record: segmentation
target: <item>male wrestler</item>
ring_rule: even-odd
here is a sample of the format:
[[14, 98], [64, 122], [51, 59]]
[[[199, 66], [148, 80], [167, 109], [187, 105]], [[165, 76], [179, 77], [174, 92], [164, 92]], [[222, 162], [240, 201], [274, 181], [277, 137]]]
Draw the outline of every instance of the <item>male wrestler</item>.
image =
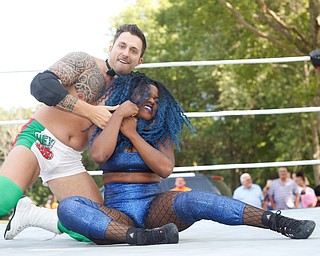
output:
[[[44, 184], [48, 186], [59, 201], [70, 196], [82, 196], [102, 204], [103, 200], [96, 184], [92, 178], [86, 171], [81, 162], [81, 153], [87, 146], [90, 133], [88, 128], [94, 124], [101, 128], [105, 127], [111, 115], [109, 110], [114, 110], [114, 107], [99, 106], [97, 103], [103, 92], [116, 74], [128, 74], [137, 66], [143, 62], [143, 55], [146, 49], [146, 39], [141, 30], [135, 25], [125, 24], [117, 29], [113, 43], [109, 48], [108, 60], [97, 59], [85, 53], [79, 52], [70, 53], [64, 57], [45, 71], [36, 75], [31, 84], [31, 93], [39, 101], [45, 103], [33, 116], [31, 120], [24, 126], [13, 144], [13, 148], [0, 169], [0, 216], [7, 214], [18, 202], [26, 188], [32, 184], [40, 175]], [[9, 223], [5, 235], [6, 240], [12, 238], [15, 234], [10, 231], [14, 230], [13, 223]], [[54, 232], [65, 231], [62, 225], [57, 226], [57, 221], [47, 229]], [[133, 107], [131, 115], [137, 114], [138, 109]], [[56, 211], [51, 211], [52, 217], [57, 220]]]

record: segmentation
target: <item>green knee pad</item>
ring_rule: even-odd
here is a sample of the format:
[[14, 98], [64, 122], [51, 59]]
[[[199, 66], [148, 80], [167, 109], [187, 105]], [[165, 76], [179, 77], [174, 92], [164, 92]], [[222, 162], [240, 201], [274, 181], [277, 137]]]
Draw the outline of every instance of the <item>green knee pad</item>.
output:
[[22, 196], [23, 192], [19, 186], [11, 180], [8, 178], [4, 176], [0, 176], [0, 216], [4, 216], [5, 215], [13, 209], [16, 205], [18, 201]]
[[71, 231], [67, 229], [62, 225], [60, 221], [58, 221], [58, 228], [62, 233], [66, 233], [67, 234], [74, 239], [81, 242], [92, 242], [91, 240], [84, 236], [75, 232]]

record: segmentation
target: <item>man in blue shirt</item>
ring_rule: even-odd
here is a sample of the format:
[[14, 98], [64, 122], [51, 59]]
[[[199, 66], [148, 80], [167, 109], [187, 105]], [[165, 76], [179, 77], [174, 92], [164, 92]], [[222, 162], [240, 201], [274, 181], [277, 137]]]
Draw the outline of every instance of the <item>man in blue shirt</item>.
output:
[[233, 198], [237, 199], [258, 208], [262, 208], [264, 200], [262, 191], [259, 185], [255, 184], [253, 184], [250, 174], [247, 173], [243, 173], [240, 177], [240, 181], [242, 185], [235, 190], [233, 196]]

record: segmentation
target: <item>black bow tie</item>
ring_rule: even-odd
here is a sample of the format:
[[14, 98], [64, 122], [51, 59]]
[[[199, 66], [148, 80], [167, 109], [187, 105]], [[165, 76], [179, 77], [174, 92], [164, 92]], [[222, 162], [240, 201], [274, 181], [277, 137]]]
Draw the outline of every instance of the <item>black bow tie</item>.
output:
[[110, 66], [108, 62], [108, 59], [106, 59], [105, 63], [106, 61], [106, 65], [108, 69], [109, 70], [105, 73], [108, 75], [112, 77], [113, 77], [117, 75], [115, 72]]

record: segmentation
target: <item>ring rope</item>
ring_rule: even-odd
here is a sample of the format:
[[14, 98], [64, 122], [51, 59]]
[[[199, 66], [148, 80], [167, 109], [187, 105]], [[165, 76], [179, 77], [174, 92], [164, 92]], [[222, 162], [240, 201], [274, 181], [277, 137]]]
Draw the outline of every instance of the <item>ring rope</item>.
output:
[[[300, 56], [296, 57], [288, 57], [270, 58], [248, 59], [226, 60], [199, 61], [188, 61], [170, 62], [148, 63], [143, 63], [135, 68], [153, 68], [172, 67], [176, 67], [199, 66], [207, 66], [220, 65], [243, 64], [257, 64], [276, 63], [295, 62], [310, 61], [310, 56]], [[26, 73], [30, 72], [31, 73], [41, 72], [44, 70], [19, 70], [13, 71], [7, 70], [9, 71], [0, 71], [0, 74], [9, 73]]]
[[[235, 116], [260, 115], [275, 114], [286, 114], [301, 113], [305, 113], [320, 112], [320, 107], [303, 107], [301, 108], [293, 108], [273, 109], [251, 110], [233, 110], [227, 111], [205, 112], [185, 112], [186, 116], [191, 117], [214, 117]], [[11, 120], [7, 121], [0, 121], [0, 126], [3, 125], [20, 125], [25, 123], [29, 121], [27, 120]]]
[[[244, 169], [261, 168], [272, 167], [293, 166], [319, 165], [320, 164], [320, 160], [300, 160], [296, 161], [291, 161], [269, 162], [256, 163], [234, 164], [222, 164], [214, 165], [194, 166], [174, 167], [173, 172], [174, 173], [188, 172], [203, 171], [225, 170], [238, 169]], [[93, 176], [102, 174], [101, 170], [97, 171], [88, 171], [89, 174]]]
[[234, 116], [240, 116], [257, 115], [278, 114], [304, 113], [319, 112], [320, 112], [320, 107], [304, 107], [300, 108], [293, 108], [273, 109], [252, 110], [234, 110], [226, 111], [206, 112], [186, 112], [185, 114], [189, 117], [213, 117]]
[[137, 68], [151, 68], [172, 67], [177, 67], [198, 66], [204, 66], [221, 65], [242, 64], [255, 64], [274, 63], [293, 62], [310, 61], [310, 56], [302, 56], [298, 57], [291, 57], [271, 58], [249, 59], [228, 60], [224, 60], [202, 61], [186, 61], [172, 62], [152, 63], [148, 63], [142, 64], [136, 67]]

